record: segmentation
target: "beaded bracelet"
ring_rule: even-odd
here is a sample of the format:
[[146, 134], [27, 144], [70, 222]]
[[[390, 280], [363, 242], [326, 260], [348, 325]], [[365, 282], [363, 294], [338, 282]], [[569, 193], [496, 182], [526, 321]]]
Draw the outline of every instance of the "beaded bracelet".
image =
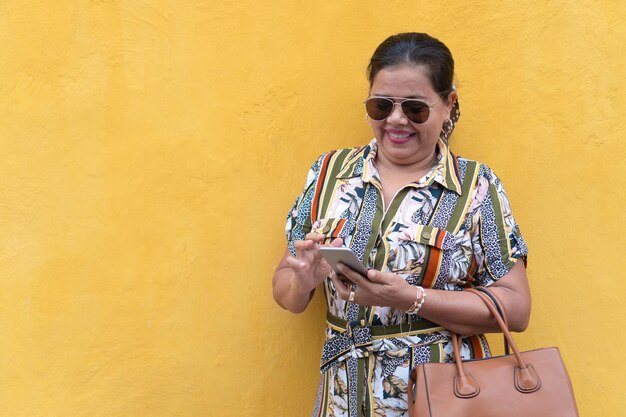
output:
[[417, 313], [421, 308], [425, 302], [426, 294], [422, 286], [417, 286], [416, 289], [417, 293], [416, 294], [416, 299], [415, 301], [409, 309], [404, 312], [407, 314], [417, 314]]

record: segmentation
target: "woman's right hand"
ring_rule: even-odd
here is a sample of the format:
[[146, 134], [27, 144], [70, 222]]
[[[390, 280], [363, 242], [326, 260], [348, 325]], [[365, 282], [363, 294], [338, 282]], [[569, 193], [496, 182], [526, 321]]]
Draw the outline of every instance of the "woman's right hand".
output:
[[[326, 236], [318, 234], [308, 233], [304, 240], [296, 241], [294, 245], [296, 256], [292, 255], [288, 248], [275, 271], [272, 282], [274, 300], [282, 307], [294, 313], [299, 313], [305, 310], [311, 299], [315, 289], [331, 272], [331, 266], [322, 258], [319, 248]], [[330, 245], [338, 247], [343, 244], [343, 239], [337, 238], [332, 241]]]
[[[291, 284], [292, 289], [298, 293], [304, 295], [308, 295], [330, 274], [332, 270], [330, 266], [321, 255], [319, 249], [320, 244], [326, 237], [325, 235], [312, 233], [308, 233], [303, 240], [294, 242], [294, 246], [296, 253], [295, 257], [290, 255], [286, 259], [286, 264], [290, 267], [293, 272]], [[340, 247], [343, 243], [343, 239], [337, 238], [330, 243], [331, 246]]]

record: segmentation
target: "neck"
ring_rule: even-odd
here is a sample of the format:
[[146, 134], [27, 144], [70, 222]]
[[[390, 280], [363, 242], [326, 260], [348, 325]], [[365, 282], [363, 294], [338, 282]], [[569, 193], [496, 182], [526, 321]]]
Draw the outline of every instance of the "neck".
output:
[[428, 172], [432, 168], [436, 161], [437, 149], [427, 157], [416, 161], [397, 161], [391, 160], [381, 153], [377, 153], [375, 161], [376, 161], [378, 170], [381, 174], [388, 173], [392, 173], [397, 176], [410, 177], [416, 180], [420, 178]]

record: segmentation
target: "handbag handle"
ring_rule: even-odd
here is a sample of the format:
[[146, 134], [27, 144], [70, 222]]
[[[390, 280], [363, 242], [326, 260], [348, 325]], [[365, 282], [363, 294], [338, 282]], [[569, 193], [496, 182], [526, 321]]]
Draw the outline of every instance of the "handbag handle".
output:
[[[489, 296], [491, 300], [497, 309], [500, 316], [506, 324], [507, 330], [509, 327], [507, 317], [504, 308], [502, 308], [501, 303], [497, 296], [486, 288], [484, 287], [474, 287], [475, 290], [480, 291]], [[505, 336], [503, 334], [503, 343], [504, 347], [505, 355], [509, 355], [510, 353], [508, 342]]]
[[[481, 298], [497, 322], [515, 357], [517, 364], [514, 370], [514, 382], [518, 391], [525, 393], [534, 392], [540, 388], [541, 382], [538, 375], [531, 364], [526, 364], [519, 351], [503, 319], [498, 312], [491, 298], [490, 298], [482, 292], [471, 289], [465, 290], [471, 292]], [[463, 362], [461, 359], [459, 343], [459, 335], [452, 333], [452, 341], [457, 372], [454, 383], [454, 387], [455, 395], [461, 398], [470, 398], [479, 394], [480, 388], [476, 381], [471, 374], [466, 374], [463, 367]]]

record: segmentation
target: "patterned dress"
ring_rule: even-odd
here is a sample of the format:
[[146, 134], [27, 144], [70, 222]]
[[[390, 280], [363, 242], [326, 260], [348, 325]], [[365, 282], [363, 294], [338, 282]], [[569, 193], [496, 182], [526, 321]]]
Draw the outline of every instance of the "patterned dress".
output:
[[[527, 248], [514, 218], [502, 184], [490, 168], [477, 162], [454, 156], [443, 139], [437, 145], [437, 163], [425, 176], [406, 186], [398, 192], [385, 211], [382, 196], [382, 187], [375, 163], [377, 144], [375, 139], [366, 146], [329, 152], [321, 156], [310, 169], [302, 195], [297, 198], [288, 216], [286, 228], [289, 249], [295, 256], [294, 241], [303, 239], [308, 232], [324, 233], [327, 243], [337, 237], [343, 238], [345, 245], [353, 250], [366, 267], [397, 274], [413, 285], [458, 292], [469, 286], [488, 286], [506, 274], [519, 258], [526, 259]], [[339, 299], [331, 280], [327, 279], [323, 285], [327, 308], [326, 340], [321, 359], [321, 378], [313, 413], [314, 417], [408, 416], [407, 389], [409, 371], [419, 363], [452, 361], [452, 350], [449, 332], [435, 323], [390, 307], [378, 306], [362, 306]], [[490, 354], [483, 334], [463, 339], [462, 354], [464, 358], [484, 357]]]

